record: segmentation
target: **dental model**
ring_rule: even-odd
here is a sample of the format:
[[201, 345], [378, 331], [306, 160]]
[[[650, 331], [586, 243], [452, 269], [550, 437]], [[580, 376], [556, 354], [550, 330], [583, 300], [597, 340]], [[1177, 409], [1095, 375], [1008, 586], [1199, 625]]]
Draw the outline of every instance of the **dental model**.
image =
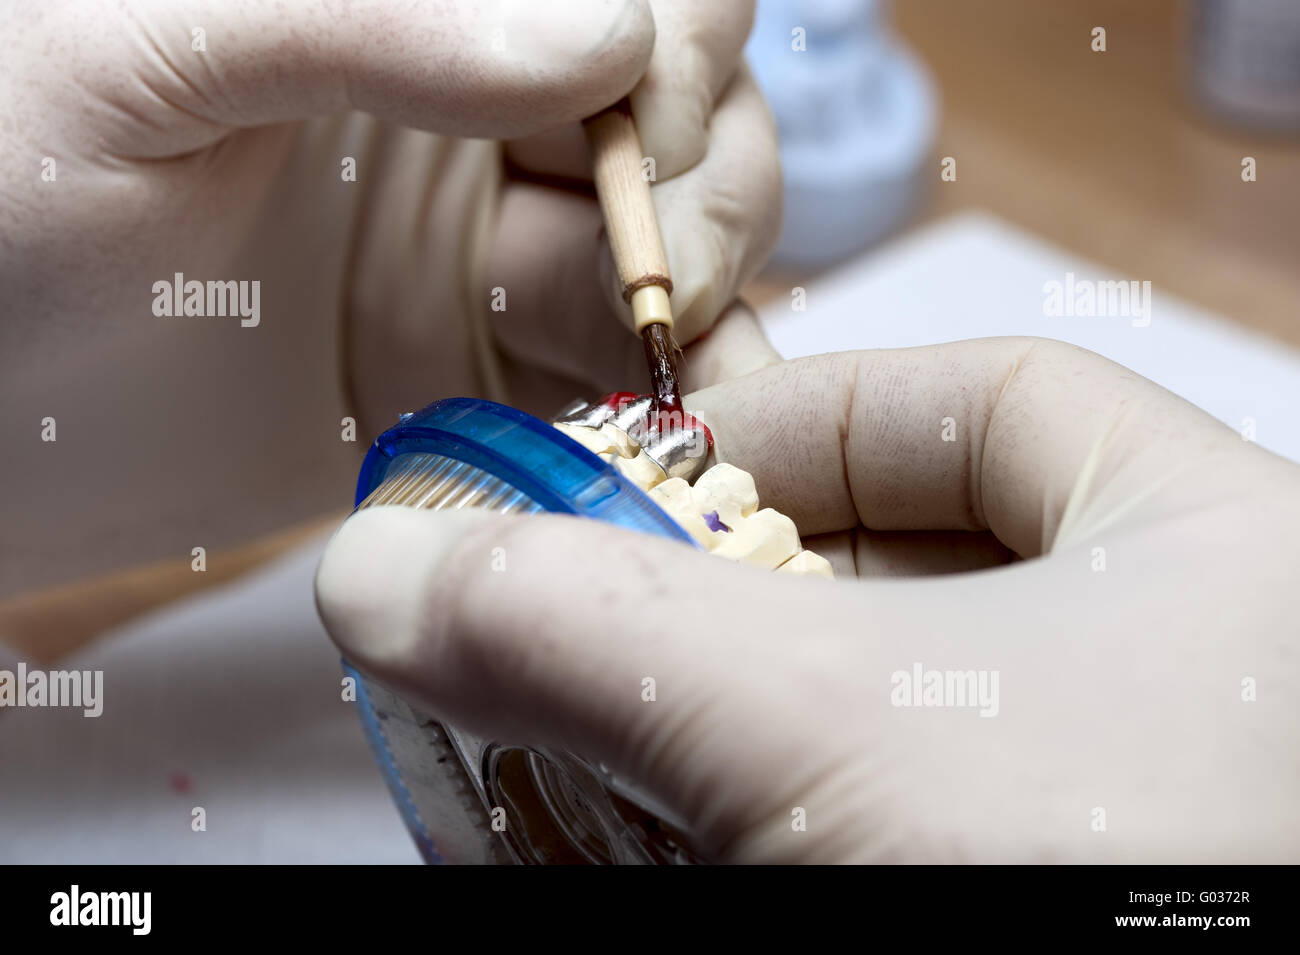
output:
[[604, 424], [597, 428], [580, 426], [561, 422], [553, 426], [598, 456], [614, 455], [625, 458], [635, 457], [640, 450], [638, 445], [625, 433], [611, 424]]
[[685, 477], [668, 473], [683, 468], [672, 466], [666, 468], [652, 443], [643, 448], [635, 436], [610, 422], [632, 420], [636, 417], [603, 409], [626, 407], [627, 401], [616, 402], [614, 395], [595, 404], [580, 407], [553, 426], [620, 471], [622, 475], [641, 489], [703, 548], [722, 558], [795, 575], [833, 577], [831, 565], [824, 557], [803, 548], [793, 520], [771, 508], [761, 508], [752, 475], [730, 463], [719, 463], [701, 473], [692, 485]]
[[701, 474], [712, 443], [708, 428], [684, 410], [676, 364], [669, 268], [648, 183], [639, 171], [643, 153], [629, 102], [624, 100], [584, 122], [591, 150], [594, 180], [624, 300], [630, 305], [635, 329], [642, 336], [653, 395], [615, 392], [594, 403], [577, 402], [554, 426], [608, 463], [647, 494], [704, 548], [724, 558], [790, 573], [832, 576], [828, 561], [802, 548], [794, 522], [771, 508], [759, 509], [753, 478], [730, 464], [718, 464]]

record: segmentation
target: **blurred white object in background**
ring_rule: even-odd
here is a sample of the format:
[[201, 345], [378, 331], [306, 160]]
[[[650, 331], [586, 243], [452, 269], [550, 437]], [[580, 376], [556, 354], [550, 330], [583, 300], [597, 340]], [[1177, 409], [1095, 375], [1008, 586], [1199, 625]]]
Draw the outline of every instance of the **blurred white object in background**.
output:
[[984, 212], [968, 211], [927, 225], [814, 279], [806, 286], [806, 311], [793, 311], [788, 296], [760, 308], [759, 319], [775, 347], [786, 358], [861, 348], [903, 348], [971, 338], [1008, 335], [1040, 336], [1065, 341], [1102, 354], [1196, 404], [1228, 426], [1277, 453], [1300, 463], [1300, 429], [1295, 426], [1295, 409], [1300, 406], [1300, 352], [1177, 298], [1158, 286], [1151, 290], [1145, 319], [1120, 316], [1053, 316], [1045, 306], [1047, 282], [1130, 281], [1133, 277], [1115, 273]]
[[886, 5], [876, 0], [759, 0], [754, 29], [746, 48], [750, 66], [773, 109], [781, 135], [785, 190], [785, 222], [772, 263], [779, 267], [817, 267], [842, 259], [893, 230], [909, 216], [921, 195], [937, 117], [936, 95], [925, 68], [886, 30]]
[[1193, 9], [1191, 40], [1192, 83], [1204, 104], [1219, 116], [1248, 125], [1271, 129], [1300, 129], [1300, 0], [1198, 0]]

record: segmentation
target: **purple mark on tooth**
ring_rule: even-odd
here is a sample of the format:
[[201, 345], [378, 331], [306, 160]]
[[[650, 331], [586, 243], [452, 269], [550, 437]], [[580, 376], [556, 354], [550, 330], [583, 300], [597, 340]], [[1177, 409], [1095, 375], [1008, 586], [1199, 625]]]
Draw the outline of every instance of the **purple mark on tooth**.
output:
[[709, 529], [714, 532], [726, 532], [730, 533], [732, 529], [721, 521], [718, 513], [715, 509], [714, 511], [701, 515]]

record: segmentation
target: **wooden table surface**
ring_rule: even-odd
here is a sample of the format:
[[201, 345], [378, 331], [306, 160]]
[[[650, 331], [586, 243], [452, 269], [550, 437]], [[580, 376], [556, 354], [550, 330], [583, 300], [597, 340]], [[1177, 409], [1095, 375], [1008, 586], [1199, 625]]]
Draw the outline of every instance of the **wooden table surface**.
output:
[[[1129, 277], [1141, 280], [1300, 348], [1300, 136], [1265, 135], [1230, 126], [1205, 114], [1191, 94], [1186, 54], [1189, 4], [1167, 0], [901, 0], [894, 5], [898, 30], [930, 67], [941, 91], [943, 115], [934, 164], [936, 183], [924, 221], [978, 206]], [[938, 156], [958, 159], [958, 182], [938, 183]], [[1094, 54], [1090, 41], [1093, 26], [1106, 27], [1108, 51]], [[1242, 158], [1257, 160], [1257, 182], [1242, 182]]]
[[[1186, 4], [1168, 0], [896, 0], [893, 17], [899, 32], [928, 65], [942, 96], [942, 120], [933, 160], [934, 184], [918, 225], [970, 208], [982, 208], [1131, 278], [1151, 283], [1295, 347], [1300, 340], [1300, 141], [1231, 128], [1202, 114], [1189, 93], [1185, 60]], [[192, 574], [188, 558], [0, 601], [0, 635], [30, 660], [54, 660], [106, 629], [156, 605], [238, 575], [318, 532], [342, 515], [331, 515], [225, 554], [210, 554], [208, 574]], [[747, 289], [747, 297], [762, 301], [812, 277], [765, 277]], [[939, 157], [957, 158], [957, 182], [939, 182]], [[1241, 180], [1241, 158], [1255, 156], [1258, 180], [1248, 184]], [[1106, 27], [1108, 51], [1091, 51], [1091, 30]]]

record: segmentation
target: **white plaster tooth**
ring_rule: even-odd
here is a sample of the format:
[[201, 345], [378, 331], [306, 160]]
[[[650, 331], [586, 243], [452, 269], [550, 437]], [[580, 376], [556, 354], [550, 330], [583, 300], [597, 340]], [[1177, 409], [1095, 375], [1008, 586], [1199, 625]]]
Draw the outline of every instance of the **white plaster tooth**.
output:
[[818, 576], [834, 580], [833, 570], [829, 560], [810, 550], [802, 550], [798, 554], [786, 561], [778, 567], [777, 571], [803, 576]]
[[831, 565], [821, 555], [802, 549], [794, 521], [770, 507], [758, 511], [758, 496], [751, 474], [726, 462], [706, 470], [693, 486], [681, 477], [670, 478], [625, 432], [607, 423], [597, 429], [557, 422], [555, 427], [619, 470], [629, 480], [648, 493], [659, 506], [706, 549], [725, 558], [791, 574], [833, 577]]
[[610, 424], [606, 423], [599, 428], [593, 428], [560, 422], [553, 426], [597, 455], [613, 452], [624, 458], [633, 458], [640, 452], [639, 445], [624, 432]]
[[650, 493], [651, 498], [666, 510], [677, 509], [691, 510], [694, 506], [691, 488], [688, 482], [678, 476], [664, 481], [656, 486]]
[[719, 542], [720, 534], [713, 532], [703, 518], [692, 511], [682, 511], [674, 509], [668, 511], [669, 516], [680, 526], [685, 530], [706, 550], [713, 550]]
[[555, 423], [554, 427], [596, 455], [601, 455], [611, 451], [616, 451], [616, 444], [606, 432], [607, 426], [603, 426], [598, 429], [562, 423]]
[[693, 490], [696, 506], [702, 515], [716, 511], [720, 519], [729, 526], [753, 515], [758, 509], [758, 496], [752, 476], [747, 472], [729, 463], [719, 463], [705, 471], [696, 481]]
[[710, 550], [717, 546], [721, 534], [712, 530], [696, 508], [690, 485], [683, 478], [675, 477], [662, 482], [649, 491], [650, 497], [701, 545]]
[[640, 445], [625, 432], [611, 424], [607, 423], [602, 426], [602, 431], [606, 433], [608, 439], [621, 458], [635, 458], [640, 452]]
[[800, 552], [801, 547], [796, 527], [790, 518], [770, 508], [764, 508], [747, 517], [743, 517], [731, 526], [731, 532], [718, 534], [720, 540], [713, 553], [726, 558], [773, 570]]
[[619, 457], [615, 459], [614, 464], [623, 475], [643, 490], [648, 491], [667, 480], [667, 476], [661, 467], [645, 453], [638, 453], [635, 457], [629, 458]]

